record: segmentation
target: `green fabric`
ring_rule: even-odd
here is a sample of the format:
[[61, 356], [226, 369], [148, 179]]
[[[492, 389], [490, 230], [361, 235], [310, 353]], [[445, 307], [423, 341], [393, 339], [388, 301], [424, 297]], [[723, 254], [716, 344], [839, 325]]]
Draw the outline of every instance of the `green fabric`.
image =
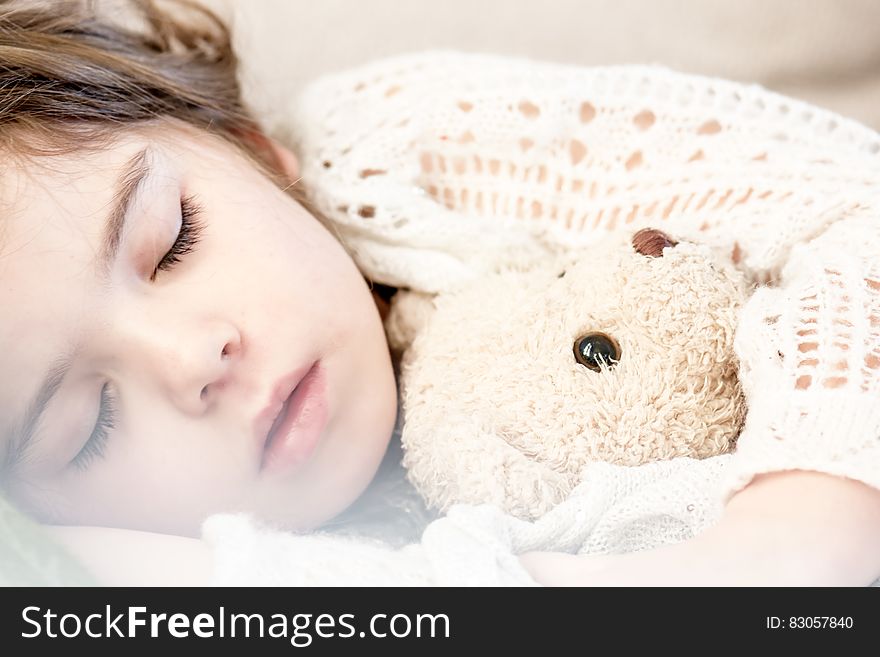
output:
[[16, 510], [4, 499], [0, 496], [0, 586], [87, 586], [95, 583], [86, 571], [37, 524]]

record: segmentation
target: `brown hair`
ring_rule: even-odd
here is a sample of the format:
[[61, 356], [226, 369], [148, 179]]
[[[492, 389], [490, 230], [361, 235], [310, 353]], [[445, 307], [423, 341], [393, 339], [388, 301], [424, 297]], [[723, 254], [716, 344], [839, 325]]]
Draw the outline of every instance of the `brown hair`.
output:
[[[110, 3], [85, 0], [26, 1], [0, 0], [0, 146], [5, 156], [58, 154], [105, 147], [118, 133], [120, 127], [171, 118], [227, 140], [272, 178], [280, 172], [272, 153], [253, 138], [261, 130], [243, 102], [236, 72], [238, 63], [227, 27], [213, 12], [191, 0], [174, 0], [160, 5], [154, 0], [132, 0]], [[302, 200], [298, 189], [292, 195]]]

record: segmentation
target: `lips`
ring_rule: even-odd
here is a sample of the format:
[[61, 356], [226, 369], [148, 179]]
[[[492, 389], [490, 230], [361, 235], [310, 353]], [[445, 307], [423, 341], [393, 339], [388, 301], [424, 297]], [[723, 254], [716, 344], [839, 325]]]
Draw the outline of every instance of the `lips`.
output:
[[261, 470], [269, 472], [289, 471], [307, 460], [318, 443], [327, 418], [326, 381], [320, 361], [316, 361], [281, 378], [274, 387], [269, 403], [258, 415], [254, 423], [256, 439], [261, 451]]

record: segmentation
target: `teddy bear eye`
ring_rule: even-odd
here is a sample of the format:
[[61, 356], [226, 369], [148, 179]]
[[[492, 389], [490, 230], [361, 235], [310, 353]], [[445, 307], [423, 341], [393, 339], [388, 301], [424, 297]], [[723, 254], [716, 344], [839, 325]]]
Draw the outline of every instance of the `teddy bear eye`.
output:
[[620, 349], [616, 341], [606, 334], [597, 332], [584, 335], [578, 338], [574, 343], [574, 353], [576, 361], [594, 371], [601, 371], [600, 363], [605, 362], [608, 367], [612, 367], [620, 360]]

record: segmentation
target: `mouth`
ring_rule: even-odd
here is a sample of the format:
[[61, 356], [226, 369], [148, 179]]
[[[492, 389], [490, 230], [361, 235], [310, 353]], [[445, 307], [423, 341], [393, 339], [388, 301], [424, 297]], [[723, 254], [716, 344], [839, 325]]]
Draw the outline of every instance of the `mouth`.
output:
[[276, 385], [270, 402], [255, 420], [256, 437], [261, 450], [260, 463], [261, 472], [279, 473], [292, 471], [309, 459], [318, 444], [327, 419], [326, 379], [320, 360], [283, 377]]

